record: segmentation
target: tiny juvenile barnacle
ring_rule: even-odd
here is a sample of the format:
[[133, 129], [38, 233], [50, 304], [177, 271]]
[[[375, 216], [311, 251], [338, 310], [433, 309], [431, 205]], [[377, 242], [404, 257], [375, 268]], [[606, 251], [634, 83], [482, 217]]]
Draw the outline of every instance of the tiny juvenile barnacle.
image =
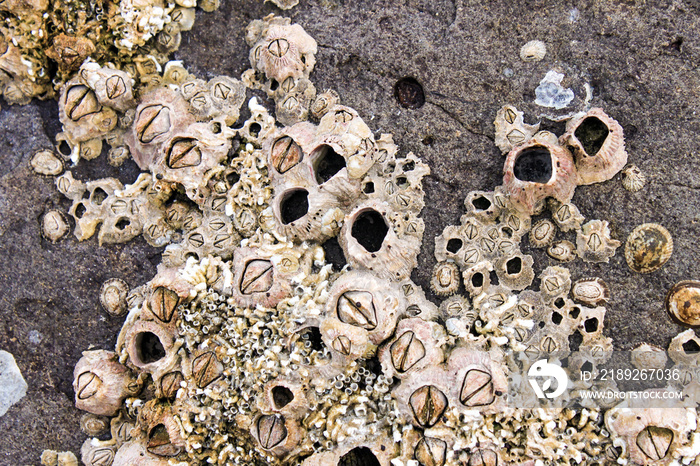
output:
[[532, 40], [523, 45], [520, 50], [520, 57], [523, 61], [528, 62], [534, 62], [542, 60], [546, 54], [546, 46], [544, 42], [537, 40]]
[[661, 268], [670, 258], [673, 252], [673, 240], [667, 229], [660, 225], [653, 223], [646, 223], [636, 227], [629, 235], [625, 244], [625, 256], [628, 266], [634, 271], [640, 273], [651, 273]]
[[127, 284], [123, 280], [116, 278], [105, 280], [101, 288], [100, 297], [100, 302], [104, 310], [111, 315], [115, 316], [119, 316], [125, 313], [127, 309], [127, 303], [126, 299], [129, 289]]
[[64, 214], [57, 210], [50, 210], [43, 215], [41, 222], [41, 233], [44, 238], [54, 243], [58, 241], [68, 233], [70, 229], [66, 218]]
[[622, 184], [625, 189], [631, 192], [636, 192], [642, 189], [646, 182], [646, 177], [642, 171], [634, 164], [630, 164], [622, 170]]
[[576, 254], [576, 246], [571, 242], [567, 240], [563, 240], [553, 243], [547, 250], [547, 254], [551, 257], [559, 261], [564, 262], [568, 262], [573, 260], [577, 257]]

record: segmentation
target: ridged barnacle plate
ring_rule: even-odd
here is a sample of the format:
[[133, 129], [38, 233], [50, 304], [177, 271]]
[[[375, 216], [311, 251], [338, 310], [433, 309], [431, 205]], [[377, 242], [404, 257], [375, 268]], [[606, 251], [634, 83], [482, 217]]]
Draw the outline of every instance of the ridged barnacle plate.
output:
[[668, 260], [671, 256], [673, 251], [673, 241], [671, 236], [667, 229], [660, 225], [653, 223], [646, 223], [636, 227], [630, 234], [625, 245], [625, 257], [629, 267], [634, 271], [640, 273], [648, 273], [653, 272], [661, 268]]
[[700, 281], [687, 280], [676, 283], [669, 291], [666, 298], [665, 303], [666, 308], [672, 318], [683, 325], [694, 327], [700, 326]]
[[593, 278], [588, 278], [577, 280], [573, 285], [571, 291], [572, 296], [575, 301], [591, 306], [598, 306], [603, 304], [609, 300], [610, 294], [608, 286], [602, 279], [597, 277]]

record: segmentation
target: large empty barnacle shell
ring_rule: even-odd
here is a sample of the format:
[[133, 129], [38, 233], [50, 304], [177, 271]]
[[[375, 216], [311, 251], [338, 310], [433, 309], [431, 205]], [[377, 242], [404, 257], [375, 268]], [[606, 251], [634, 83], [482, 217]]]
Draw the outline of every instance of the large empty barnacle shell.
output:
[[611, 238], [607, 221], [596, 220], [592, 220], [582, 226], [581, 230], [577, 232], [576, 242], [578, 255], [585, 261], [590, 262], [609, 262], [610, 257], [614, 255], [616, 250], [621, 244], [620, 242]]
[[622, 170], [622, 184], [625, 189], [631, 192], [636, 192], [642, 189], [646, 182], [646, 177], [642, 171], [634, 164], [631, 164]]
[[665, 302], [666, 309], [674, 320], [683, 325], [694, 327], [700, 326], [700, 282], [689, 280], [676, 283], [669, 291], [666, 297]]
[[623, 168], [627, 162], [627, 154], [625, 150], [623, 131], [619, 123], [610, 117], [600, 108], [593, 108], [587, 112], [574, 117], [567, 124], [567, 132], [560, 137], [561, 144], [566, 146], [574, 155], [579, 184], [586, 185], [609, 180]]
[[629, 235], [625, 244], [625, 256], [628, 266], [634, 271], [640, 273], [650, 273], [659, 269], [668, 261], [672, 254], [673, 250], [673, 241], [671, 236], [667, 229], [658, 224], [652, 223], [646, 223], [636, 227]]
[[560, 202], [565, 203], [571, 200], [577, 183], [573, 159], [569, 151], [557, 143], [556, 138], [552, 133], [543, 131], [534, 135], [532, 139], [524, 145], [514, 147], [507, 156], [504, 168], [503, 186], [510, 199], [518, 209], [530, 214], [540, 211], [543, 207], [547, 198], [552, 197]]
[[503, 154], [507, 154], [514, 146], [525, 144], [539, 129], [539, 122], [535, 125], [529, 125], [523, 122], [523, 112], [518, 111], [513, 105], [504, 105], [498, 112], [494, 121], [495, 129], [495, 143]]
[[551, 257], [559, 261], [564, 262], [568, 262], [573, 260], [577, 257], [576, 254], [576, 246], [571, 242], [567, 240], [563, 240], [553, 243], [547, 250], [547, 254]]
[[593, 278], [587, 278], [578, 280], [572, 285], [571, 292], [573, 299], [576, 301], [589, 306], [598, 306], [603, 304], [609, 300], [610, 296], [609, 288], [603, 280], [597, 277]]
[[499, 284], [504, 286], [513, 290], [522, 290], [531, 285], [534, 278], [533, 259], [530, 255], [515, 254], [503, 255], [496, 263], [494, 267], [499, 280]]

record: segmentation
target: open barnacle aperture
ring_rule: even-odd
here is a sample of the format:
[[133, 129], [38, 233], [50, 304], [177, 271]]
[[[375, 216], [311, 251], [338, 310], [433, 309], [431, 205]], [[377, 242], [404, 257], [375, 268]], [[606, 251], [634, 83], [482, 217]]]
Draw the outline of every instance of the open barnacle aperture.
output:
[[509, 153], [505, 161], [503, 184], [507, 194], [518, 209], [530, 215], [541, 211], [547, 198], [552, 197], [565, 204], [572, 198], [577, 182], [573, 159], [569, 151], [558, 144], [555, 136], [551, 133], [543, 131], [534, 135], [532, 139], [524, 146], [516, 146]]

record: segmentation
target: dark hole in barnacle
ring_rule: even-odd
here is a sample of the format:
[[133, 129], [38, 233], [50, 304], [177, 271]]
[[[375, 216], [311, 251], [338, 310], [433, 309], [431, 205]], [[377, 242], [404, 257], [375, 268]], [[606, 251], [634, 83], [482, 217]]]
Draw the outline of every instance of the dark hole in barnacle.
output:
[[270, 89], [271, 91], [275, 91], [278, 88], [279, 84], [277, 80], [272, 79], [270, 83]]
[[396, 180], [396, 182], [397, 186], [401, 188], [405, 188], [409, 185], [408, 181], [406, 177], [398, 177]]
[[590, 372], [593, 370], [593, 366], [591, 362], [589, 361], [585, 361], [581, 366], [581, 371], [586, 372]]
[[251, 136], [256, 137], [257, 137], [262, 128], [260, 124], [256, 123], [252, 123], [249, 127], [249, 132]]
[[397, 101], [402, 107], [410, 109], [417, 109], [421, 107], [425, 104], [425, 94], [422, 86], [414, 77], [404, 77], [397, 81], [394, 87], [394, 96]]
[[570, 335], [569, 335], [568, 339], [569, 347], [570, 351], [574, 352], [579, 350], [579, 348], [583, 341], [583, 336], [577, 329], [577, 331]]
[[221, 125], [219, 122], [213, 122], [211, 126], [211, 129], [212, 133], [216, 134], [220, 134], [222, 130]]
[[310, 343], [310, 349], [317, 351], [323, 351], [325, 347], [323, 343], [322, 338], [320, 331], [318, 327], [307, 327], [300, 332], [300, 337], [302, 341]]
[[115, 227], [120, 230], [123, 230], [130, 225], [130, 220], [129, 220], [126, 218], [121, 218], [115, 223]]
[[560, 313], [556, 312], [553, 312], [552, 315], [552, 322], [557, 325], [558, 325], [562, 322], [563, 318], [563, 317]]
[[544, 328], [546, 324], [545, 323], [544, 321], [540, 321], [538, 325], [540, 329], [541, 328]]
[[594, 317], [593, 318], [587, 319], [584, 323], [584, 327], [586, 331], [586, 332], [591, 333], [597, 331], [598, 327], [598, 319]]
[[682, 346], [685, 353], [695, 353], [700, 352], [700, 345], [694, 340], [690, 340], [686, 342], [682, 344]]
[[158, 336], [151, 332], [142, 332], [137, 335], [135, 343], [138, 358], [142, 364], [147, 364], [155, 362], [163, 358], [166, 354], [162, 344]]
[[369, 252], [376, 252], [380, 250], [383, 242], [388, 232], [388, 227], [382, 215], [378, 212], [369, 208], [359, 214], [352, 225], [351, 234], [363, 248]]
[[380, 466], [379, 461], [369, 448], [365, 447], [356, 447], [341, 457], [338, 463], [338, 466]]
[[294, 396], [291, 390], [286, 387], [282, 386], [274, 386], [271, 391], [273, 402], [277, 410], [281, 409], [294, 400]]
[[462, 240], [458, 238], [453, 238], [449, 240], [448, 241], [446, 247], [447, 251], [453, 254], [456, 254], [461, 248], [463, 244]]
[[473, 275], [472, 274], [471, 281], [472, 285], [476, 288], [483, 286], [484, 280], [483, 274], [479, 272], [478, 272]]
[[576, 307], [573, 307], [569, 313], [570, 317], [571, 317], [574, 319], [578, 318], [578, 317], [580, 314], [580, 308]]
[[324, 144], [315, 149], [310, 156], [314, 162], [314, 170], [317, 182], [321, 184], [329, 180], [346, 166], [346, 160], [340, 155], [330, 146]]
[[185, 254], [185, 260], [192, 258], [197, 262], [199, 262], [199, 255], [193, 252], [187, 252], [189, 253]]
[[604, 143], [609, 133], [608, 127], [599, 119], [595, 117], [586, 117], [583, 121], [577, 128], [574, 133], [575, 137], [579, 140], [588, 156], [592, 156], [596, 155]]
[[240, 174], [236, 172], [232, 172], [226, 175], [226, 181], [229, 187], [231, 187], [240, 180]]
[[491, 205], [491, 201], [487, 199], [487, 198], [483, 196], [479, 196], [472, 200], [472, 205], [478, 210], [485, 210], [489, 209]]
[[331, 263], [334, 271], [339, 271], [347, 264], [342, 248], [339, 244], [337, 237], [333, 237], [324, 242], [322, 245], [325, 255], [326, 262]]
[[434, 142], [435, 140], [433, 136], [431, 135], [427, 135], [429, 136], [424, 137], [422, 141], [423, 144], [427, 146], [431, 146]]
[[514, 176], [519, 180], [529, 182], [542, 183], [546, 183], [552, 178], [552, 160], [550, 152], [546, 147], [540, 146], [533, 146], [522, 151], [516, 158], [513, 169]]
[[380, 362], [377, 356], [365, 360], [365, 368], [369, 371], [376, 376], [382, 375], [384, 373]]
[[176, 456], [181, 452], [181, 448], [173, 444], [172, 443], [168, 432], [164, 424], [158, 424], [149, 431], [149, 441], [146, 449], [151, 453], [158, 456], [171, 457]]
[[564, 307], [565, 303], [564, 299], [560, 297], [555, 300], [554, 303], [555, 306], [560, 309]]
[[93, 191], [91, 195], [91, 199], [94, 204], [98, 205], [98, 206], [102, 204], [107, 197], [108, 195], [102, 188], [98, 187], [93, 190]]
[[374, 187], [374, 183], [372, 182], [367, 182], [363, 187], [362, 189], [365, 194], [369, 194], [374, 193], [375, 188]]
[[522, 260], [518, 257], [514, 257], [506, 262], [506, 272], [510, 275], [514, 275], [520, 273], [522, 269]]
[[65, 141], [60, 141], [58, 144], [57, 149], [60, 154], [66, 157], [70, 156], [72, 151], [70, 145]]
[[502, 226], [501, 231], [507, 238], [512, 238], [514, 231], [509, 227], [503, 227]]
[[296, 189], [288, 192], [284, 195], [280, 203], [280, 211], [282, 223], [286, 225], [302, 217], [307, 214], [309, 206], [308, 199], [308, 192], [304, 189]]
[[417, 305], [414, 304], [407, 307], [406, 312], [409, 316], [414, 317], [415, 317], [421, 314], [422, 312], [421, 308]]
[[409, 162], [404, 163], [403, 167], [403, 171], [406, 172], [411, 171], [415, 169], [415, 162], [411, 161], [407, 161]]
[[78, 219], [82, 218], [86, 211], [86, 210], [85, 206], [81, 203], [80, 203], [76, 205], [75, 212], [75, 217], [79, 218]]

